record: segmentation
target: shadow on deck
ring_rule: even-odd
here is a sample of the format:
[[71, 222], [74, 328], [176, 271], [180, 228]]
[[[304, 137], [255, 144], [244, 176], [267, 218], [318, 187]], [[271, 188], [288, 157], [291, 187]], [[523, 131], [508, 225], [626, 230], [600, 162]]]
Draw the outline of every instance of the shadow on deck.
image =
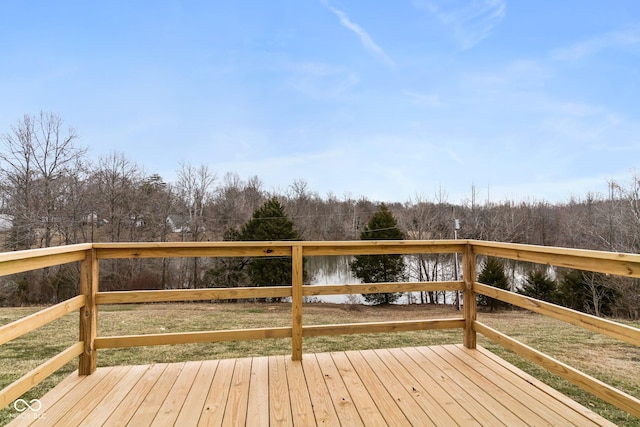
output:
[[168, 425], [185, 426], [208, 425], [304, 425], [341, 425], [345, 426], [370, 425], [412, 426], [476, 425], [507, 426], [572, 425], [581, 426], [613, 424], [484, 349], [469, 350], [461, 345], [304, 354], [302, 362], [292, 361], [290, 356], [274, 356], [150, 365], [105, 367], [88, 376], [70, 375], [41, 399], [42, 407], [37, 413], [23, 413], [9, 425], [109, 425]]

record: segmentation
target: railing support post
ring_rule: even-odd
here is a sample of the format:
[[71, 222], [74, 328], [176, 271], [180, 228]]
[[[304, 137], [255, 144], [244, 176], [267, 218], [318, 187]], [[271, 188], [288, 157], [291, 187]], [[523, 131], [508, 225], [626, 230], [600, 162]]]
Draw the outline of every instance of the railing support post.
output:
[[86, 256], [85, 260], [81, 261], [80, 276], [80, 293], [86, 296], [85, 305], [80, 309], [79, 336], [79, 340], [84, 343], [84, 351], [79, 357], [79, 375], [90, 375], [96, 370], [97, 360], [95, 346], [95, 340], [97, 333], [97, 316], [96, 293], [98, 289], [99, 272], [98, 267], [98, 262], [95, 249], [91, 249], [86, 252]]
[[302, 293], [303, 277], [303, 252], [302, 245], [294, 245], [292, 247], [292, 360], [302, 360], [302, 301], [303, 297]]
[[476, 294], [474, 290], [474, 284], [476, 280], [476, 256], [473, 249], [473, 245], [466, 244], [463, 255], [463, 277], [465, 289], [463, 293], [464, 311], [465, 327], [464, 332], [463, 343], [466, 348], [475, 349], [477, 341], [476, 332], [473, 325], [476, 320], [477, 314]]

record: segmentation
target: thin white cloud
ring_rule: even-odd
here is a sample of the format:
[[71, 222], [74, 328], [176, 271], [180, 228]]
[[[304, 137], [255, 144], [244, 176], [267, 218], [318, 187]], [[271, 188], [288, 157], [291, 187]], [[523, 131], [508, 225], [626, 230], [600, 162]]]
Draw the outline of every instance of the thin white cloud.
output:
[[593, 55], [601, 51], [614, 48], [640, 44], [640, 27], [638, 26], [625, 30], [612, 32], [574, 44], [565, 48], [557, 49], [551, 52], [551, 58], [562, 61], [570, 61], [577, 60], [586, 56]]
[[286, 64], [286, 68], [290, 75], [288, 81], [288, 85], [294, 90], [308, 97], [325, 100], [337, 99], [348, 95], [352, 88], [359, 84], [359, 79], [356, 73], [346, 69], [322, 63], [308, 62], [292, 63]]
[[341, 25], [356, 34], [367, 51], [371, 53], [387, 65], [391, 67], [395, 67], [395, 63], [364, 29], [357, 24], [351, 21], [347, 15], [342, 11], [333, 7], [326, 3], [325, 6], [339, 18]]
[[437, 94], [426, 94], [408, 91], [403, 92], [415, 105], [422, 106], [441, 106], [442, 102]]
[[431, 1], [414, 0], [413, 5], [418, 8], [424, 9], [433, 14], [445, 25], [451, 28], [455, 38], [463, 50], [470, 49], [488, 37], [496, 26], [503, 20], [506, 15], [506, 4], [504, 0], [474, 0], [470, 1], [464, 0], [456, 0], [447, 2], [445, 8], [438, 3]]

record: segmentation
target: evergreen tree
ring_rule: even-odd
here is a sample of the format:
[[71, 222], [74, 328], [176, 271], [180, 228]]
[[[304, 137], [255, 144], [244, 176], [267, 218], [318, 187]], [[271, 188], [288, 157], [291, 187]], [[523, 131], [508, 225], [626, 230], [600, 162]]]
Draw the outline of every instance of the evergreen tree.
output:
[[[505, 290], [509, 290], [509, 283], [504, 270], [504, 265], [499, 259], [492, 257], [488, 257], [485, 262], [482, 270], [478, 277], [478, 281], [483, 284]], [[493, 298], [482, 295], [478, 295], [478, 305], [489, 308], [491, 312], [496, 308], [506, 305], [506, 304]]]
[[559, 301], [563, 306], [584, 312], [586, 305], [586, 296], [583, 272], [579, 270], [572, 270], [564, 274], [559, 285]]
[[592, 314], [598, 316], [607, 315], [611, 315], [615, 306], [615, 301], [619, 296], [616, 291], [607, 285], [607, 280], [606, 275], [599, 273], [588, 272], [577, 270], [571, 270], [563, 276], [559, 286], [559, 303], [566, 307]]
[[[365, 283], [397, 282], [404, 279], [405, 265], [403, 255], [358, 255], [350, 265], [352, 273]], [[404, 235], [397, 225], [396, 220], [385, 204], [382, 204], [379, 209], [370, 219], [360, 236], [362, 240], [404, 240]], [[363, 294], [365, 301], [374, 304], [386, 304], [394, 302], [400, 298], [401, 293]]]
[[553, 303], [557, 302], [557, 291], [555, 282], [549, 278], [545, 272], [540, 270], [533, 270], [528, 273], [526, 277], [526, 282], [523, 288], [520, 292], [524, 295], [547, 302]]
[[[264, 241], [301, 240], [299, 233], [294, 228], [293, 223], [287, 216], [281, 203], [274, 197], [267, 201], [253, 213], [252, 218], [242, 227], [238, 236], [238, 240], [245, 241]], [[292, 279], [292, 263], [290, 257], [280, 258], [268, 257], [264, 258], [253, 258], [247, 265], [247, 273], [253, 286], [290, 286]]]

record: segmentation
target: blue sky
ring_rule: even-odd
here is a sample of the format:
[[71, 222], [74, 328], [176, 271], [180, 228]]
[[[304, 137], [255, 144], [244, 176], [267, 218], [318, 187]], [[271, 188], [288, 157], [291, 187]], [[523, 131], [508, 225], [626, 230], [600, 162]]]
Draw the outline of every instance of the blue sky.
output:
[[640, 152], [640, 3], [636, 0], [597, 1], [433, 0], [377, 0], [165, 1], [58, 1], [0, 0], [0, 133], [6, 133], [24, 113], [55, 112], [77, 131], [92, 160], [116, 151], [171, 182], [180, 163], [208, 165], [220, 178], [232, 171], [244, 178], [259, 176], [268, 190], [284, 191], [295, 180], [305, 180], [317, 193], [402, 202], [444, 193], [452, 203], [465, 200], [475, 185], [480, 200], [546, 200], [558, 203], [593, 192], [606, 192], [608, 180], [626, 181], [636, 171]]

